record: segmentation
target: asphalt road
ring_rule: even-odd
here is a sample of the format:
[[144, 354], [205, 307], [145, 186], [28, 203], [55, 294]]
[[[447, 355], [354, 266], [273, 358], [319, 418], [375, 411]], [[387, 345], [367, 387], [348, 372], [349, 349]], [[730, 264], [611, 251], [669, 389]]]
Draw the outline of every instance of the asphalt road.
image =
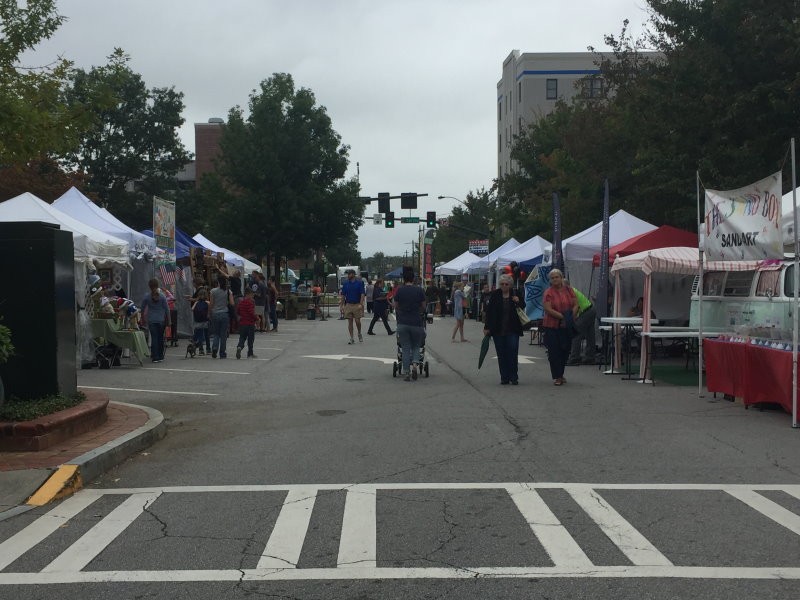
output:
[[79, 384], [108, 389], [113, 399], [157, 407], [169, 421], [168, 437], [97, 480], [71, 499], [0, 522], [0, 598], [62, 598], [64, 594], [92, 598], [244, 598], [252, 595], [293, 598], [796, 598], [800, 583], [800, 435], [784, 412], [751, 410], [713, 397], [698, 398], [696, 387], [649, 386], [607, 375], [589, 366], [568, 368], [566, 386], [552, 386], [543, 348], [521, 342], [520, 386], [501, 386], [493, 351], [478, 372], [479, 324], [467, 322], [468, 343], [450, 343], [453, 319], [437, 320], [428, 330], [429, 377], [410, 383], [391, 375], [397, 345], [383, 330], [350, 347], [344, 321], [282, 321], [279, 333], [256, 335], [256, 360], [187, 358], [182, 347], [170, 350], [164, 363], [80, 372]]

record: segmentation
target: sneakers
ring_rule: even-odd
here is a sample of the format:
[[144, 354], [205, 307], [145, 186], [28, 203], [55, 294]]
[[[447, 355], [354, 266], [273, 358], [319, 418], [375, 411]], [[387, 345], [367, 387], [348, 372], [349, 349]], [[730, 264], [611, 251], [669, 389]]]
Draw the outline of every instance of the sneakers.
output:
[[237, 347], [236, 352], [236, 357], [237, 359], [241, 359], [242, 348], [241, 347]]
[[217, 357], [217, 350], [215, 349], [213, 350], [212, 351], [212, 358], [216, 359]]
[[374, 332], [370, 331], [369, 332], [368, 330], [367, 335], [377, 335]]
[[355, 340], [352, 338], [350, 338], [349, 342], [348, 340], [348, 345], [352, 345], [355, 344]]
[[415, 381], [418, 379], [418, 375], [417, 366], [415, 365], [412, 366], [411, 375], [411, 379]]
[[359, 342], [362, 342], [362, 344], [364, 340], [362, 335], [360, 332], [358, 335]]

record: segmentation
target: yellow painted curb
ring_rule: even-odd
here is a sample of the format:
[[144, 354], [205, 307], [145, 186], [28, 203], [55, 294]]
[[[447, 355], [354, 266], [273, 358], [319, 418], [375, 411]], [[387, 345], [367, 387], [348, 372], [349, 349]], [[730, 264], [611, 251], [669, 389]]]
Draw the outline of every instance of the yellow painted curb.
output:
[[65, 464], [58, 468], [27, 501], [26, 504], [33, 506], [43, 506], [53, 501], [73, 494], [83, 487], [83, 483], [79, 465]]

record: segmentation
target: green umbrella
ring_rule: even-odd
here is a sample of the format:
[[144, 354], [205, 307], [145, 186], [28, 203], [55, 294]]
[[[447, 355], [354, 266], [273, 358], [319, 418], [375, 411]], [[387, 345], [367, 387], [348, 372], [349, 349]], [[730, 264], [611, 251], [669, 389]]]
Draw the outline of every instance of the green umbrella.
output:
[[485, 335], [482, 340], [478, 362], [478, 368], [480, 369], [484, 361], [489, 349], [491, 339], [491, 335]]

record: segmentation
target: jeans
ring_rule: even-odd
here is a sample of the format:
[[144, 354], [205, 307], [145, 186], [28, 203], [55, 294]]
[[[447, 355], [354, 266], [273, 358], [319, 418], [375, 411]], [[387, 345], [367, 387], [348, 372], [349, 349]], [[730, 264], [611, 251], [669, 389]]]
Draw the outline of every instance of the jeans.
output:
[[252, 356], [253, 354], [254, 335], [255, 331], [255, 325], [243, 325], [239, 324], [239, 341], [236, 348], [244, 348], [245, 342], [246, 340], [248, 348], [247, 356]]
[[492, 336], [497, 355], [501, 381], [506, 382], [518, 381], [518, 363], [519, 341], [519, 335], [513, 332], [512, 334]]
[[544, 344], [547, 350], [552, 379], [555, 380], [563, 377], [566, 364], [569, 355], [571, 344], [571, 338], [570, 334], [566, 328], [544, 328]]
[[154, 361], [159, 360], [163, 360], [165, 347], [165, 336], [164, 338], [165, 324], [162, 322], [148, 322], [148, 328], [150, 337], [151, 353], [151, 359]]
[[205, 348], [209, 353], [211, 350], [210, 345], [209, 330], [208, 326], [203, 327], [199, 327], [194, 329], [194, 343], [198, 349], [202, 349], [205, 344]]
[[424, 343], [425, 337], [425, 331], [423, 327], [398, 324], [397, 329], [398, 338], [402, 349], [402, 372], [408, 374], [410, 370], [411, 363], [419, 363], [421, 358], [420, 349]]
[[223, 313], [216, 312], [211, 315], [210, 328], [212, 352], [219, 351], [219, 357], [223, 358], [227, 356], [226, 351], [226, 345], [228, 336], [229, 318], [227, 311]]
[[278, 321], [276, 303], [273, 302], [269, 304], [269, 318], [271, 322], [273, 330], [277, 329], [278, 325]]

